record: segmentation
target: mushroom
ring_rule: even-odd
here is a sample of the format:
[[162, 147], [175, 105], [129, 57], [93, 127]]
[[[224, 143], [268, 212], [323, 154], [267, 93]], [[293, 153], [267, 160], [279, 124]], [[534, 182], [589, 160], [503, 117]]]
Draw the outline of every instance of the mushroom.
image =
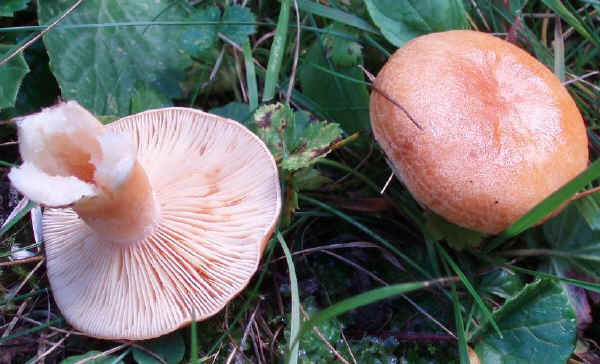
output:
[[588, 161], [588, 147], [585, 125], [575, 103], [559, 79], [542, 64], [517, 46], [488, 34], [465, 30], [458, 30], [426, 35], [413, 39], [393, 54], [377, 76], [370, 104], [370, 116], [375, 137], [390, 160], [396, 175], [400, 178], [418, 202], [455, 224], [485, 233], [498, 233], [586, 168]]
[[127, 117], [105, 126], [75, 102], [70, 101], [22, 119], [18, 123], [20, 150], [24, 163], [10, 172], [9, 177], [16, 188], [26, 196], [46, 206], [43, 219], [43, 233], [47, 262], [47, 273], [56, 303], [67, 321], [77, 329], [97, 338], [141, 340], [160, 336], [196, 320], [202, 320], [218, 312], [245, 287], [256, 270], [263, 251], [274, 229], [280, 212], [281, 196], [277, 167], [273, 157], [262, 141], [239, 123], [193, 109], [175, 107], [148, 111]]

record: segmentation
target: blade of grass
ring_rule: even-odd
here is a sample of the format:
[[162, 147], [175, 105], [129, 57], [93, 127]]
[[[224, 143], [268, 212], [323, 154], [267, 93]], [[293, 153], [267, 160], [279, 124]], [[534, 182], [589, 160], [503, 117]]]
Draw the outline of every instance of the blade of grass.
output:
[[250, 110], [254, 110], [258, 108], [258, 92], [256, 75], [255, 66], [253, 60], [252, 52], [249, 41], [246, 41], [242, 46], [244, 58], [248, 91], [249, 102]]
[[[284, 252], [289, 272], [290, 279], [291, 299], [290, 337], [297, 337], [300, 329], [300, 303], [299, 292], [295, 268], [290, 251], [283, 237], [279, 231], [277, 234], [277, 238]], [[290, 339], [288, 350], [287, 359], [287, 364], [296, 364], [298, 360], [299, 346], [299, 341], [292, 342]]]
[[521, 233], [548, 215], [577, 192], [584, 188], [586, 185], [600, 176], [600, 159], [593, 163], [583, 172], [567, 184], [549, 196], [520, 218], [508, 228], [494, 239], [484, 248], [483, 252], [488, 253], [495, 249], [507, 240]]
[[0, 230], [0, 237], [2, 236], [28, 213], [32, 208], [36, 206], [36, 203], [29, 201], [26, 206], [9, 221], [5, 222], [3, 226]]
[[289, 23], [290, 11], [290, 0], [282, 0], [279, 15], [278, 22], [270, 51], [270, 56], [268, 62], [262, 101], [265, 103], [272, 100], [274, 97], [279, 77], [279, 73], [281, 68], [283, 57], [285, 51], [286, 41]]
[[312, 1], [302, 0], [298, 0], [298, 5], [301, 10], [311, 13], [315, 15], [330, 19], [349, 26], [360, 29], [367, 32], [375, 34], [380, 34], [377, 28], [374, 27], [361, 18], [353, 14], [337, 9], [332, 8]]
[[326, 210], [341, 218], [364, 232], [383, 245], [389, 250], [397, 255], [409, 265], [425, 277], [431, 279], [431, 275], [422, 268], [409, 257], [401, 252], [389, 242], [368, 228], [351, 217], [332, 207], [322, 202], [302, 194], [299, 194], [299, 199], [304, 200], [310, 203]]
[[486, 321], [490, 322], [493, 327], [501, 338], [503, 338], [502, 334], [499, 327], [493, 318], [491, 313], [479, 295], [466, 276], [442, 246], [438, 243], [435, 244], [444, 261], [448, 262], [447, 263], [458, 276], [467, 290], [471, 295], [480, 308], [484, 316]]
[[26, 299], [27, 298], [49, 293], [47, 288], [42, 288], [44, 289], [38, 289], [33, 291], [26, 294], [10, 297], [7, 299], [0, 300], [0, 306], [2, 306], [9, 302], [17, 301]]
[[578, 32], [597, 47], [600, 47], [600, 40], [596, 37], [594, 35], [581, 20], [579, 16], [574, 15], [560, 0], [542, 0], [542, 2], [568, 23], [570, 25]]
[[331, 319], [351, 310], [385, 299], [402, 294], [429, 287], [434, 285], [443, 284], [451, 279], [442, 278], [434, 280], [415, 282], [392, 285], [368, 291], [343, 300], [326, 308], [314, 314], [310, 320], [303, 323], [297, 336], [292, 338], [292, 342], [298, 341], [300, 337], [313, 328]]
[[14, 167], [17, 165], [8, 162], [2, 161], [0, 159], [0, 166], [7, 167]]
[[190, 364], [197, 364], [198, 362], [198, 323], [196, 322], [196, 318], [194, 317], [190, 326]]
[[[455, 323], [457, 330], [458, 345], [460, 362], [462, 364], [469, 364], [467, 341], [461, 307], [459, 302], [455, 282], [450, 282], [451, 290], [451, 299], [453, 303], [453, 309], [455, 317]], [[441, 260], [447, 275], [451, 275], [451, 270], [445, 260]]]
[[65, 320], [62, 318], [58, 318], [37, 326], [30, 329], [24, 330], [0, 339], [0, 344], [20, 337], [30, 335], [45, 329], [56, 324], [63, 322]]
[[368, 82], [353, 78], [338, 72], [326, 68], [316, 64], [307, 62], [305, 64], [318, 70], [332, 75], [339, 78], [355, 83], [369, 86], [373, 85], [369, 82]]

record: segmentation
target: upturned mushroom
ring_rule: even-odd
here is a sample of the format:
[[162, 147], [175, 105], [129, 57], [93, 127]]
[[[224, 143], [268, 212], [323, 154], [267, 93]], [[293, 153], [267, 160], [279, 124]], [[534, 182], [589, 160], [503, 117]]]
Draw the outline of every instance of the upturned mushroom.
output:
[[58, 307], [69, 323], [88, 335], [101, 338], [138, 340], [161, 336], [195, 320], [201, 320], [215, 314], [246, 286], [257, 268], [261, 255], [278, 219], [281, 201], [277, 167], [273, 157], [262, 141], [239, 123], [193, 109], [169, 108], [148, 111], [122, 119], [105, 126], [75, 102], [67, 102], [17, 121], [23, 165], [10, 171], [9, 177], [16, 188], [27, 197], [48, 207], [44, 212], [43, 231], [49, 281]]
[[375, 136], [390, 160], [396, 174], [420, 203], [455, 224], [486, 233], [498, 233], [506, 228], [522, 215], [585, 169], [588, 162], [588, 147], [585, 125], [573, 99], [557, 77], [547, 68], [519, 47], [488, 34], [472, 31], [458, 30], [421, 36], [409, 42], [394, 53], [377, 76], [371, 97], [370, 112], [372, 125]]

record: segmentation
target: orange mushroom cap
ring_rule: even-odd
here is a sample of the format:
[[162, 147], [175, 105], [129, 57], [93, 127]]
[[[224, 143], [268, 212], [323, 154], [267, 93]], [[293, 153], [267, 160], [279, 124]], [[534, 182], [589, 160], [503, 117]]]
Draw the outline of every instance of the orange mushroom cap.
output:
[[[160, 336], [196, 320], [202, 320], [216, 313], [246, 286], [257, 268], [262, 253], [279, 217], [281, 200], [277, 167], [272, 155], [261, 140], [239, 123], [193, 109], [171, 108], [147, 111], [103, 126], [75, 102], [69, 102], [20, 120], [19, 129], [24, 166], [11, 170], [10, 177], [14, 185], [26, 195], [34, 195], [40, 204], [71, 207], [46, 209], [43, 220], [43, 230], [48, 276], [56, 302], [64, 316], [75, 328], [99, 338], [140, 340]], [[44, 191], [47, 182], [54, 190]]]
[[[473, 31], [457, 30], [421, 36], [409, 42], [393, 54], [377, 76], [371, 97], [370, 114], [375, 137], [391, 161], [396, 174], [419, 202], [455, 224], [486, 233], [498, 233], [586, 168], [588, 161], [588, 149], [585, 125], [575, 103], [559, 79], [542, 64], [517, 46], [488, 34]], [[390, 101], [387, 96], [403, 107], [422, 128], [418, 129], [403, 110]]]

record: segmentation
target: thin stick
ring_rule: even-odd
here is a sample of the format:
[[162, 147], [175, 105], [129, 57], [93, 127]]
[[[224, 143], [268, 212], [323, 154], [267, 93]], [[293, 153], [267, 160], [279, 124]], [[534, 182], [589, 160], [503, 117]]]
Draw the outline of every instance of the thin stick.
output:
[[32, 44], [34, 43], [42, 37], [62, 21], [76, 9], [84, 0], [77, 0], [66, 12], [55, 21], [49, 25], [46, 29], [42, 30], [40, 33], [24, 44], [7, 57], [0, 61], [0, 66], [1, 66], [8, 62], [17, 56], [21, 53]]
[[5, 267], [12, 266], [34, 262], [44, 259], [44, 257], [40, 255], [39, 255], [31, 257], [7, 262], [0, 262], [0, 267]]
[[70, 337], [70, 333], [69, 333], [64, 336], [64, 337], [54, 344], [47, 350], [36, 358], [35, 358], [34, 362], [42, 362], [42, 359], [50, 354], [55, 350], [69, 337]]
[[297, 29], [293, 63], [290, 78], [286, 95], [286, 104], [289, 104], [290, 99], [294, 84], [298, 61], [299, 55], [301, 29], [300, 26], [300, 16], [298, 8], [297, 0], [294, 0], [294, 4], [296, 16]]
[[380, 192], [380, 195], [383, 195], [391, 182], [394, 176], [394, 175], [393, 171], [388, 178], [385, 184]]
[[82, 364], [93, 361], [100, 358], [107, 356], [123, 349], [131, 345], [130, 343], [127, 343], [123, 344], [113, 348], [100, 353], [86, 358], [76, 362], [75, 364]]
[[372, 74], [361, 65], [357, 65], [365, 74], [371, 83], [372, 83], [371, 88], [375, 91], [383, 96], [387, 100], [393, 104], [400, 109], [418, 129], [422, 131], [424, 130], [420, 124], [416, 122], [416, 121], [407, 110], [390, 96], [386, 93], [381, 90], [376, 86], [374, 84], [375, 78], [373, 74]]

